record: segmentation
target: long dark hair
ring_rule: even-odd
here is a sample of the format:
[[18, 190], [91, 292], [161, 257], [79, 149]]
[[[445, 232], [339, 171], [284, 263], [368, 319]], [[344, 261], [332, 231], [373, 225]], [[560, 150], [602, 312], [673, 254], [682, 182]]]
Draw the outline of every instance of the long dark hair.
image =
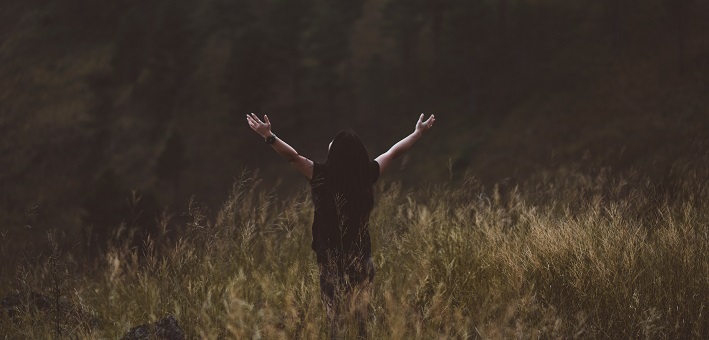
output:
[[335, 196], [339, 218], [345, 223], [352, 222], [359, 223], [366, 222], [373, 207], [373, 195], [370, 162], [369, 154], [365, 145], [353, 130], [341, 130], [333, 140], [325, 163], [327, 170], [327, 178], [328, 184]]

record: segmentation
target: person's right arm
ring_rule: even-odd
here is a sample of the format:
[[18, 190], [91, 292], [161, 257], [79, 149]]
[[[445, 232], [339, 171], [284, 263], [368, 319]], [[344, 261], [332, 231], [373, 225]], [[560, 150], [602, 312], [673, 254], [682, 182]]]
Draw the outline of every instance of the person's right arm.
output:
[[419, 138], [432, 127], [436, 117], [432, 115], [425, 121], [423, 122], [424, 114], [422, 113], [417, 122], [415, 131], [400, 141], [395, 144], [386, 152], [374, 159], [379, 163], [380, 170], [380, 174], [383, 174], [385, 170], [389, 167], [393, 160], [397, 158], [410, 149]]
[[274, 150], [291, 164], [295, 168], [309, 179], [312, 179], [313, 167], [313, 162], [309, 159], [299, 155], [295, 149], [273, 134], [271, 130], [271, 123], [266, 114], [264, 117], [264, 121], [262, 121], [253, 113], [246, 115], [248, 124], [253, 130], [264, 138], [264, 139], [270, 136], [276, 137], [271, 145]]

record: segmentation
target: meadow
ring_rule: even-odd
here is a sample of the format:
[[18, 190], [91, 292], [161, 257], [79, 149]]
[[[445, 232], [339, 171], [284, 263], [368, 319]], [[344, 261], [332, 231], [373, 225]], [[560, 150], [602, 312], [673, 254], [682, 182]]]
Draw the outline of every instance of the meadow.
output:
[[[538, 175], [519, 185], [482, 186], [470, 175], [461, 182], [410, 188], [385, 180], [377, 185], [376, 206], [370, 219], [376, 275], [367, 332], [372, 339], [631, 338], [709, 338], [709, 187], [701, 172], [681, 168], [662, 182], [631, 174], [621, 175], [602, 170], [591, 173], [568, 169]], [[122, 338], [130, 328], [173, 314], [189, 338], [212, 339], [316, 339], [328, 337], [328, 324], [320, 297], [315, 257], [310, 247], [313, 208], [307, 190], [293, 197], [279, 197], [266, 181], [247, 175], [235, 181], [229, 198], [218, 212], [208, 214], [198, 202], [191, 202], [188, 223], [172, 231], [169, 216], [162, 216], [162, 231], [135, 246], [116, 241], [131, 228], [119, 228], [107, 252], [90, 258], [59, 246], [55, 236], [49, 235], [55, 250], [46, 256], [29, 259], [10, 251], [12, 241], [3, 235], [1, 252], [4, 264], [0, 293], [30, 296], [32, 291], [51, 297], [45, 306], [26, 304], [15, 309], [13, 318], [5, 310], [0, 317], [1, 339], [67, 338], [72, 339]]]

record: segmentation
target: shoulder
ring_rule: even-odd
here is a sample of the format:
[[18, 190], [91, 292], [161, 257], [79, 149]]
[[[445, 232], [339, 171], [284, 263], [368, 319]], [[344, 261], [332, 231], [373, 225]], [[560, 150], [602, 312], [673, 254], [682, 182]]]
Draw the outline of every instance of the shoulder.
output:
[[380, 175], [380, 167], [379, 163], [375, 160], [374, 160], [370, 162], [370, 174], [372, 182], [372, 183], [376, 183]]
[[312, 164], [313, 170], [313, 174], [312, 178], [314, 178], [318, 176], [324, 176], [327, 168], [325, 164], [319, 162], [313, 161]]
[[312, 185], [322, 184], [325, 178], [326, 168], [325, 164], [314, 161], [313, 162], [313, 169], [312, 176], [310, 182], [311, 186]]

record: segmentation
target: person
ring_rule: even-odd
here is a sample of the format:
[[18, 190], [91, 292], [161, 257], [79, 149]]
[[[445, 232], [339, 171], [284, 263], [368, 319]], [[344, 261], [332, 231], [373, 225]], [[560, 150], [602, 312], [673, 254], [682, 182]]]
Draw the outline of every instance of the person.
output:
[[373, 185], [384, 172], [390, 168], [393, 161], [411, 148], [418, 139], [432, 127], [435, 121], [434, 114], [424, 121], [424, 114], [420, 115], [413, 132], [395, 144], [384, 153], [372, 160], [364, 144], [353, 130], [343, 130], [338, 132], [328, 147], [328, 154], [324, 163], [315, 162], [303, 156], [272, 132], [272, 126], [267, 114], [262, 120], [252, 112], [247, 118], [248, 125], [266, 141], [271, 147], [309, 180], [314, 208], [314, 219], [312, 227], [313, 238], [311, 246], [315, 252], [320, 273], [321, 294], [330, 324], [331, 334], [334, 338], [341, 330], [341, 311], [353, 311], [357, 321], [359, 336], [366, 336], [365, 316], [375, 272], [371, 254], [371, 247], [368, 220], [374, 205]]

